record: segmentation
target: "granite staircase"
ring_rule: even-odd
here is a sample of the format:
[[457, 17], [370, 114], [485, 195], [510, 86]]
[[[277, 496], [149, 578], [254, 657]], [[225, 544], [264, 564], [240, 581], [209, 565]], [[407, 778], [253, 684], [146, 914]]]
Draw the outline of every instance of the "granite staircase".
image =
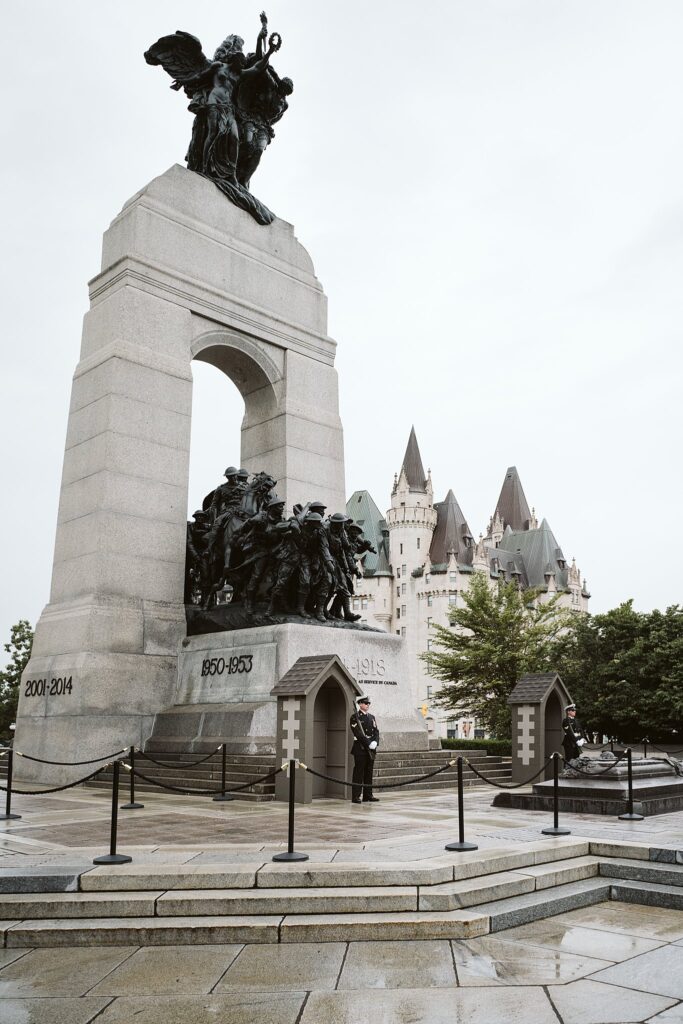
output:
[[[380, 751], [377, 756], [374, 779], [378, 785], [396, 784], [415, 777], [428, 774], [446, 765], [457, 756], [463, 755], [490, 779], [502, 783], [509, 782], [511, 776], [510, 759], [486, 754], [484, 750], [461, 751], [439, 750], [397, 752]], [[188, 789], [219, 789], [221, 779], [221, 753], [217, 753], [196, 767], [190, 767], [191, 763], [202, 758], [202, 753], [160, 753], [154, 750], [151, 755], [164, 766], [157, 765], [140, 754], [136, 759], [136, 770], [147, 776], [151, 782], [136, 777], [135, 791], [160, 790], [154, 782]], [[227, 755], [226, 776], [227, 789], [238, 786], [273, 771], [277, 765], [275, 755], [229, 754]], [[396, 791], [422, 789], [453, 789], [455, 785], [455, 771], [451, 770], [426, 781], [403, 785]], [[233, 794], [238, 799], [262, 802], [274, 799], [274, 779], [257, 784], [249, 790]], [[111, 770], [103, 772], [88, 785], [97, 787], [111, 787]], [[482, 784], [473, 773], [465, 771], [464, 784], [469, 787]]]
[[683, 910], [683, 851], [653, 850], [643, 845], [573, 839], [549, 839], [536, 842], [402, 863], [336, 862], [273, 863], [266, 854], [252, 864], [226, 862], [213, 864], [101, 866], [82, 871], [45, 867], [25, 872], [6, 870], [0, 880], [0, 933], [4, 947], [119, 945], [321, 942], [382, 939], [468, 938], [488, 934], [610, 899]]

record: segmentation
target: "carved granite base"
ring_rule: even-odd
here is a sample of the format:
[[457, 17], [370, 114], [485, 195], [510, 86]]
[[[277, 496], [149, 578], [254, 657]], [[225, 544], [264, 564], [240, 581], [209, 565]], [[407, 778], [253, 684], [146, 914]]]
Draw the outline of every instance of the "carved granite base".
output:
[[[157, 714], [147, 749], [208, 751], [225, 740], [231, 753], [273, 754], [276, 731], [277, 698], [271, 693], [275, 685], [301, 656], [338, 655], [360, 687], [370, 695], [381, 733], [383, 750], [428, 750], [429, 738], [425, 721], [416, 708], [411, 691], [405, 644], [400, 637], [380, 631], [336, 628], [313, 621], [301, 620], [187, 637], [182, 643], [178, 659], [178, 684], [174, 705]], [[229, 606], [212, 610], [218, 612]]]

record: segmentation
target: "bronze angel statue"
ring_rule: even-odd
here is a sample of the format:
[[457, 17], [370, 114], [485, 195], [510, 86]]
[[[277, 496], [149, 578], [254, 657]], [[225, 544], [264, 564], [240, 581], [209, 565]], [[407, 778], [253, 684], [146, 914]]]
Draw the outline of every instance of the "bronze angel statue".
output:
[[231, 34], [220, 44], [211, 61], [204, 55], [199, 39], [183, 31], [159, 39], [144, 55], [148, 64], [161, 66], [174, 80], [170, 88], [177, 90], [183, 89], [190, 100], [188, 109], [195, 115], [191, 139], [186, 158], [188, 168], [209, 178], [237, 205], [248, 212], [261, 224], [270, 224], [275, 216], [249, 191], [251, 179], [266, 148], [274, 136], [273, 125], [281, 119], [288, 106], [287, 98], [293, 90], [292, 79], [279, 77], [270, 63], [271, 56], [281, 48], [281, 37], [277, 32], [268, 36], [267, 15], [262, 11], [255, 53], [243, 53], [244, 39]]

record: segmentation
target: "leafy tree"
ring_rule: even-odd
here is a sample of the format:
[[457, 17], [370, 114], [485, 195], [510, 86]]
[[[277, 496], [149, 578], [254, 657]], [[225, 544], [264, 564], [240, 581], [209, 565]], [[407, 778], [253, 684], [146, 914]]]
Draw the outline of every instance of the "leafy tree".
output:
[[5, 651], [11, 655], [11, 660], [0, 673], [0, 735], [9, 736], [9, 727], [16, 719], [21, 675], [30, 657], [33, 640], [33, 630], [28, 620], [21, 620], [11, 627], [10, 642], [4, 645]]
[[477, 573], [472, 578], [469, 589], [463, 593], [463, 606], [452, 609], [449, 615], [451, 629], [437, 625], [432, 626], [436, 648], [421, 655], [432, 675], [445, 682], [435, 699], [439, 706], [450, 709], [467, 708], [495, 738], [510, 738], [511, 716], [507, 700], [518, 679], [526, 673], [548, 671], [555, 668], [555, 651], [558, 635], [571, 624], [576, 616], [558, 607], [559, 595], [544, 603], [538, 603], [539, 590], [520, 591], [515, 582], [500, 583], [492, 589], [485, 574]]
[[605, 613], [581, 618], [572, 633], [561, 639], [558, 646], [558, 669], [579, 707], [579, 718], [589, 728], [607, 735], [614, 735], [627, 742], [634, 742], [646, 735], [656, 741], [676, 739], [675, 729], [683, 747], [683, 609], [677, 606], [645, 613], [636, 612], [630, 600]]

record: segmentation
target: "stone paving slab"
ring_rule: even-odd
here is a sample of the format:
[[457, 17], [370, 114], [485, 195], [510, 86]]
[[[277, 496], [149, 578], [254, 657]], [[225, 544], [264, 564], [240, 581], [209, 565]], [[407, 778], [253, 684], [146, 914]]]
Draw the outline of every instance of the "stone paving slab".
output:
[[629, 1024], [642, 1021], [647, 1017], [665, 1010], [673, 1004], [672, 1000], [590, 980], [583, 979], [561, 986], [554, 986], [548, 989], [549, 998], [557, 1010], [563, 1024]]
[[[163, 1024], [298, 1024], [302, 1007], [307, 996], [307, 992], [280, 993], [276, 998], [269, 992], [240, 993], [234, 992], [223, 995], [200, 996], [181, 998], [140, 997], [116, 998], [97, 1019], [97, 1024]], [[320, 1017], [314, 1024], [323, 1024]]]
[[108, 998], [9, 998], [2, 1001], [1, 1007], [3, 1024], [90, 1024], [107, 1005]]
[[[182, 944], [178, 945], [141, 948], [92, 988], [88, 994], [98, 996], [146, 996], [155, 995], [168, 997], [174, 994], [179, 997], [211, 992], [244, 948], [242, 944], [219, 944], [208, 946]], [[248, 948], [261, 949], [265, 947], [255, 946]]]
[[[437, 999], [433, 989], [425, 988], [381, 991], [375, 990], [364, 990], [352, 992], [312, 993], [306, 1004], [300, 1024], [370, 1024], [374, 1021], [391, 1024], [470, 1024], [558, 1024], [557, 1016], [542, 988], [523, 989], [475, 990], [452, 989], [439, 991]], [[148, 1023], [136, 1018], [136, 1024]]]
[[594, 980], [669, 997], [683, 1000], [683, 947], [675, 945], [667, 945], [658, 949], [641, 955], [597, 973]]
[[214, 990], [217, 994], [229, 991], [261, 991], [266, 983], [270, 991], [282, 992], [294, 990], [333, 990], [337, 983], [347, 950], [346, 942], [331, 942], [327, 943], [292, 943], [275, 947], [267, 946], [246, 946], [222, 977]]
[[91, 988], [134, 953], [135, 947], [120, 947], [107, 949], [81, 948], [62, 949], [57, 953], [52, 949], [35, 949], [0, 971], [0, 1000], [7, 997], [65, 996], [69, 997], [86, 995]]

